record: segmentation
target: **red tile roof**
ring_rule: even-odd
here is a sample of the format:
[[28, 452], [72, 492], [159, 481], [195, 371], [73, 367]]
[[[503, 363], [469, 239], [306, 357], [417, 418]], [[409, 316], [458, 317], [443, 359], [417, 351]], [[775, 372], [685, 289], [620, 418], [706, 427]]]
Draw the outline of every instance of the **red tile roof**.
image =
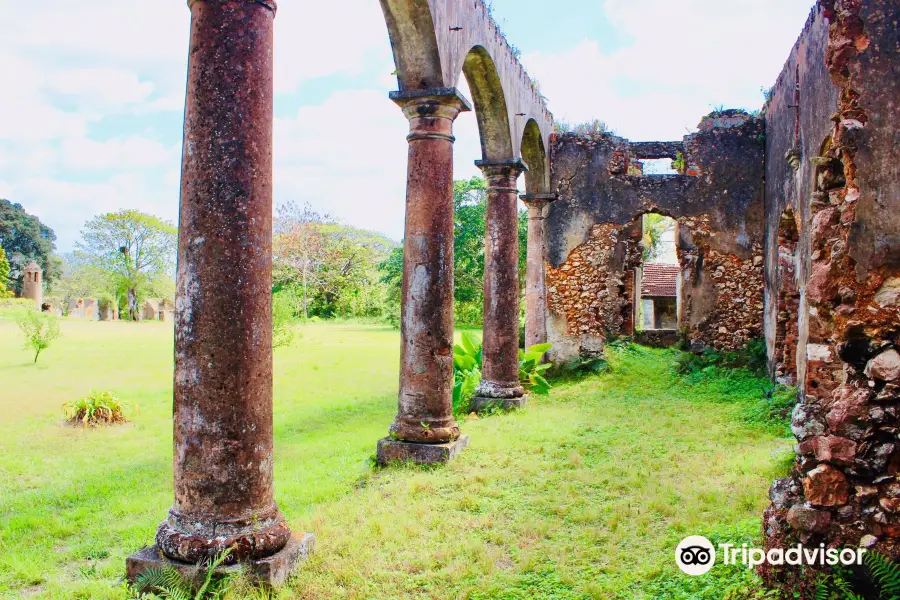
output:
[[641, 295], [648, 297], [676, 297], [678, 276], [680, 269], [679, 265], [661, 264], [646, 264], [643, 268], [643, 278]]

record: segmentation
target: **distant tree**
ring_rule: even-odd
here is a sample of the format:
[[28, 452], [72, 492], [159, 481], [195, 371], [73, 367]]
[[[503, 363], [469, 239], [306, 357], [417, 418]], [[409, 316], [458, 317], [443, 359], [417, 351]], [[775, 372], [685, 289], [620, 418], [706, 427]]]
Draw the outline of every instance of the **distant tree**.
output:
[[82, 262], [76, 255], [66, 255], [62, 257], [63, 263], [62, 275], [53, 285], [50, 289], [51, 293], [66, 302], [73, 299], [98, 297], [103, 294], [113, 294], [115, 290], [115, 281], [108, 272], [93, 264]]
[[123, 210], [98, 216], [87, 223], [82, 231], [82, 240], [76, 244], [76, 255], [81, 262], [106, 272], [115, 283], [117, 296], [127, 298], [126, 308], [129, 319], [138, 320], [138, 301], [142, 294], [153, 287], [154, 282], [169, 276], [174, 264], [177, 239], [177, 231], [174, 226], [154, 216], [134, 210]]
[[[454, 292], [456, 321], [461, 324], [478, 325], [482, 322], [483, 314], [487, 188], [485, 180], [476, 176], [468, 180], [454, 181]], [[393, 313], [398, 315], [402, 280], [403, 257], [401, 248], [397, 248], [380, 266], [382, 281], [389, 286], [389, 300], [395, 304]], [[520, 285], [524, 282], [527, 254], [527, 211], [519, 211], [518, 225], [519, 245], [519, 269]]]
[[280, 206], [275, 224], [273, 279], [275, 293], [296, 299], [296, 314], [305, 318], [312, 316], [329, 317], [338, 316], [381, 316], [385, 310], [387, 291], [380, 279], [378, 264], [386, 259], [396, 243], [380, 234], [340, 224], [328, 215], [314, 210], [311, 206], [290, 203]]
[[672, 229], [675, 225], [675, 221], [668, 217], [655, 213], [648, 213], [643, 216], [643, 221], [642, 225], [643, 231], [642, 241], [643, 249], [643, 263], [653, 263], [668, 250], [664, 242], [664, 234]]
[[327, 241], [321, 225], [335, 223], [329, 214], [316, 212], [308, 203], [301, 206], [292, 201], [279, 206], [274, 226], [275, 234], [273, 248], [274, 261], [273, 276], [276, 286], [287, 286], [298, 283], [301, 293], [301, 313], [304, 318], [309, 318], [310, 286], [324, 261], [325, 249]]
[[480, 316], [482, 312], [484, 280], [486, 220], [487, 204], [486, 200], [487, 186], [485, 179], [474, 177], [468, 180], [458, 180], [454, 182], [454, 295], [458, 307], [457, 314], [465, 321], [480, 323]]
[[11, 287], [18, 293], [22, 292], [24, 277], [24, 267], [32, 259], [36, 260], [42, 268], [45, 283], [50, 285], [60, 277], [62, 270], [62, 261], [54, 254], [56, 236], [52, 229], [43, 224], [38, 218], [26, 212], [20, 204], [16, 204], [4, 199], [0, 199], [0, 245], [5, 253], [11, 269], [8, 277], [11, 281]]
[[6, 296], [10, 293], [7, 291], [9, 284], [10, 268], [10, 264], [6, 256], [5, 250], [0, 246], [0, 299]]

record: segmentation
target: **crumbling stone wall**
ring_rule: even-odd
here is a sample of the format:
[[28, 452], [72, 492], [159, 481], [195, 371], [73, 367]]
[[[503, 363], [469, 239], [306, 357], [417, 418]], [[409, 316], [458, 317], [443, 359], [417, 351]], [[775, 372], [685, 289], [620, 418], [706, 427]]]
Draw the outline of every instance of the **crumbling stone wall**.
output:
[[[819, 0], [789, 60], [767, 107], [767, 203], [769, 230], [785, 207], [792, 206], [799, 220], [798, 263], [800, 295], [798, 371], [801, 399], [793, 414], [792, 429], [799, 442], [798, 456], [790, 476], [773, 484], [764, 522], [768, 545], [779, 548], [795, 540], [831, 546], [865, 546], [900, 559], [900, 353], [900, 143], [896, 99], [900, 97], [900, 31], [900, 6], [892, 0]], [[774, 322], [778, 295], [785, 286], [772, 268], [767, 277], [767, 330]], [[768, 582], [803, 589], [810, 579], [790, 570], [764, 570]], [[767, 262], [774, 265], [777, 255], [777, 238], [768, 237]], [[770, 330], [770, 344], [778, 342]]]
[[[687, 337], [725, 350], [741, 347], [751, 338], [762, 336], [764, 213], [763, 206], [764, 122], [739, 111], [726, 111], [703, 119], [698, 132], [679, 142], [632, 142], [612, 135], [579, 136], [572, 134], [554, 136], [551, 143], [551, 186], [560, 198], [549, 207], [547, 222], [548, 341], [554, 344], [553, 356], [557, 361], [596, 352], [606, 338], [633, 334], [634, 270], [640, 265], [642, 249], [640, 245], [642, 214], [657, 212], [675, 218], [679, 225], [677, 244], [682, 273], [680, 326]], [[679, 158], [685, 160], [681, 175], [641, 176], [640, 159]]]

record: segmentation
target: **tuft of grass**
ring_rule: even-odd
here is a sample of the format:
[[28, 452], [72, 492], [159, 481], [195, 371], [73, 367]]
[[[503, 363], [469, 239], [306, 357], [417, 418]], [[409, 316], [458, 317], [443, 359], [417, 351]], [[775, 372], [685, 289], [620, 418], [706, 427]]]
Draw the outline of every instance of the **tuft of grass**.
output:
[[109, 391], [97, 392], [91, 391], [89, 395], [79, 399], [67, 402], [64, 406], [67, 422], [73, 425], [78, 425], [87, 427], [92, 426], [112, 425], [126, 423], [122, 401], [114, 393]]

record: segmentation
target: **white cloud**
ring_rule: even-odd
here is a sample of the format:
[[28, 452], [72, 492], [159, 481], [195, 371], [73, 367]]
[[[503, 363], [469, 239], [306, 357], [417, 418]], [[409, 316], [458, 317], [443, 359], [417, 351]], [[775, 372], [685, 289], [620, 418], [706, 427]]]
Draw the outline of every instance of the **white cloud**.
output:
[[665, 0], [605, 0], [603, 5], [610, 22], [631, 42], [611, 53], [604, 54], [596, 41], [584, 40], [562, 53], [531, 53], [522, 60], [540, 84], [556, 117], [574, 122], [601, 119], [623, 135], [636, 139], [678, 139], [716, 105], [757, 108], [764, 102], [759, 88], [773, 85], [794, 43], [801, 31], [812, 4], [811, 0], [687, 0], [676, 3]]
[[275, 204], [290, 201], [307, 202], [349, 223], [385, 232], [395, 237], [402, 232], [405, 191], [407, 141], [408, 125], [400, 110], [379, 90], [337, 92], [321, 105], [302, 107], [294, 117], [275, 121]]
[[132, 136], [107, 140], [102, 142], [84, 138], [63, 140], [61, 147], [61, 157], [63, 165], [71, 169], [85, 169], [89, 170], [151, 168], [156, 166], [178, 164], [177, 148], [167, 148], [160, 142], [132, 134]]
[[[294, 117], [275, 121], [275, 204], [287, 201], [310, 202], [313, 206], [355, 226], [379, 231], [399, 240], [403, 235], [405, 209], [408, 144], [406, 138], [410, 127], [401, 112], [383, 90], [338, 91], [322, 104], [302, 107]], [[474, 114], [464, 114], [456, 121], [455, 176], [459, 178], [479, 174], [473, 162], [480, 158], [480, 144]]]
[[339, 2], [301, 2], [295, 1], [280, 3], [275, 21], [275, 83], [277, 92], [288, 93], [295, 91], [302, 82], [313, 78], [337, 74], [352, 76], [362, 75], [369, 59], [373, 57], [386, 64], [385, 73], [390, 74], [393, 70], [389, 41], [383, 15], [378, 3], [371, 0], [346, 0]]
[[149, 98], [155, 87], [150, 81], [142, 81], [136, 73], [124, 69], [108, 68], [83, 68], [69, 69], [50, 74], [46, 78], [46, 85], [51, 91], [76, 98], [79, 104], [91, 110], [113, 109], [139, 103]]
[[173, 187], [164, 182], [152, 181], [150, 177], [136, 173], [121, 173], [99, 182], [84, 182], [59, 180], [48, 177], [33, 177], [9, 186], [9, 198], [26, 206], [29, 212], [36, 215], [58, 234], [58, 247], [64, 251], [71, 249], [78, 237], [82, 225], [98, 214], [133, 208], [173, 221], [177, 220], [178, 193], [177, 186]]

